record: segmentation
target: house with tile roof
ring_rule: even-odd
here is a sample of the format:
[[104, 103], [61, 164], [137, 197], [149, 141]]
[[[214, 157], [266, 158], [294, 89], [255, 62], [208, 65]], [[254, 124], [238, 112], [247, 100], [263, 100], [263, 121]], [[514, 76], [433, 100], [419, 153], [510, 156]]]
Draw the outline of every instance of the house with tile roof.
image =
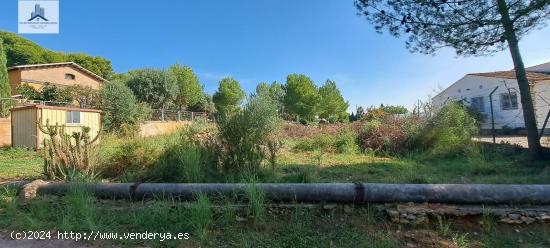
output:
[[[491, 104], [493, 112], [495, 125], [496, 129], [510, 128], [517, 129], [521, 129], [525, 127], [519, 89], [514, 70], [502, 71], [468, 74], [448, 87], [432, 98], [433, 106], [437, 109], [452, 101], [460, 101], [469, 106], [475, 109], [487, 117], [480, 127], [483, 129], [491, 129]], [[528, 78], [531, 88], [531, 92], [536, 114], [537, 128], [541, 128], [550, 110], [550, 62], [526, 68]], [[493, 90], [492, 101], [489, 96]], [[547, 125], [546, 130], [550, 129]]]
[[64, 62], [60, 63], [52, 63], [14, 66], [8, 68], [8, 76], [12, 90], [12, 95], [17, 95], [17, 87], [23, 84], [29, 85], [37, 90], [41, 90], [44, 86], [49, 85], [62, 86], [78, 85], [91, 87], [93, 89], [99, 89], [100, 85], [106, 80], [81, 66], [73, 62]]

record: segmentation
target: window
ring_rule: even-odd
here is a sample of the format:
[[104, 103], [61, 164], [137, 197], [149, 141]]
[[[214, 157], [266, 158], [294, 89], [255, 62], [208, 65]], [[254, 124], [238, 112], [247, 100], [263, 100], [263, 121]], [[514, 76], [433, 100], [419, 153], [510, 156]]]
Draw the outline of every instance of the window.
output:
[[509, 110], [518, 109], [518, 107], [517, 94], [514, 92], [510, 92], [512, 93], [505, 93], [500, 95], [501, 109], [504, 110]]
[[479, 112], [484, 112], [484, 101], [483, 96], [479, 97], [475, 97], [471, 98], [471, 104], [470, 106], [474, 109]]
[[81, 116], [79, 111], [67, 111], [67, 119], [66, 123], [69, 124], [78, 124], [82, 123], [80, 121], [81, 118], [79, 117]]
[[67, 73], [66, 75], [65, 73], [65, 79], [70, 80], [75, 80], [75, 76], [76, 75], [72, 74]]

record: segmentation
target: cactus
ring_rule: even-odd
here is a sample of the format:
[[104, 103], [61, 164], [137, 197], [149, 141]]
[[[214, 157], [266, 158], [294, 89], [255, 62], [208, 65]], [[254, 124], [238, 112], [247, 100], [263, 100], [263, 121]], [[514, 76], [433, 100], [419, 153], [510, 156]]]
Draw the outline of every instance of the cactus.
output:
[[40, 131], [50, 137], [43, 140], [43, 153], [44, 163], [43, 172], [46, 179], [55, 180], [72, 180], [75, 176], [80, 175], [92, 179], [97, 176], [94, 169], [95, 165], [94, 161], [97, 151], [97, 147], [96, 143], [101, 135], [101, 131], [92, 139], [89, 134], [91, 129], [88, 127], [82, 127], [81, 132], [74, 132], [71, 134], [66, 134], [64, 126], [58, 124], [50, 125], [48, 119], [43, 126], [41, 120], [38, 125]]

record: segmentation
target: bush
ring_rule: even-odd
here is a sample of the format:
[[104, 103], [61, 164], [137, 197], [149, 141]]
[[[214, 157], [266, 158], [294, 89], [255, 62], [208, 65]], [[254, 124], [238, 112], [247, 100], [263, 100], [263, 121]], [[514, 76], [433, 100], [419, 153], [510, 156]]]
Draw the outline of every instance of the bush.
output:
[[[114, 177], [127, 176], [135, 173], [140, 174], [135, 176], [139, 178], [151, 168], [171, 143], [172, 136], [162, 136], [151, 138], [146, 140], [139, 138], [120, 138], [114, 135], [108, 135], [102, 140], [100, 152], [102, 161], [100, 166], [101, 174], [106, 177]], [[134, 180], [137, 178], [129, 178]]]
[[468, 154], [476, 147], [473, 144], [472, 137], [478, 133], [478, 129], [476, 120], [461, 103], [451, 103], [444, 106], [433, 118], [429, 120], [418, 140], [418, 144], [425, 149], [431, 149], [433, 153], [439, 156], [456, 156]]
[[280, 120], [278, 117], [277, 106], [275, 102], [266, 97], [250, 97], [243, 109], [233, 114], [225, 115], [221, 115], [217, 120], [219, 131], [219, 138], [222, 164], [225, 170], [253, 175], [257, 173], [262, 161], [266, 158], [265, 146], [273, 133], [278, 132], [280, 125]]
[[318, 151], [340, 153], [354, 153], [358, 151], [359, 147], [357, 143], [357, 136], [352, 130], [348, 129], [342, 129], [339, 133], [335, 134], [320, 133], [313, 136], [313, 137], [301, 139], [295, 144], [294, 149], [302, 151]]
[[9, 117], [11, 113], [10, 110], [11, 108], [15, 107], [15, 102], [14, 100], [4, 99], [0, 99], [0, 118], [4, 118]]
[[206, 176], [208, 167], [211, 161], [207, 153], [200, 147], [190, 144], [181, 144], [167, 150], [160, 158], [154, 167], [151, 168], [150, 176], [156, 181], [162, 182], [191, 183], [203, 182]]
[[[104, 113], [102, 114], [104, 128], [109, 131], [116, 131], [131, 130], [130, 134], [138, 130], [135, 127], [149, 115], [151, 109], [144, 103], [137, 103], [136, 98], [130, 89], [122, 83], [117, 81], [113, 82], [105, 83], [100, 90], [100, 107]], [[128, 134], [128, 132], [122, 132], [122, 134]]]
[[370, 150], [375, 152], [391, 154], [401, 153], [407, 151], [409, 147], [408, 142], [411, 138], [415, 136], [415, 130], [420, 121], [419, 119], [413, 117], [407, 118], [400, 118], [388, 116], [381, 119], [374, 119], [370, 121], [364, 122], [363, 128], [360, 132], [358, 137], [360, 146], [363, 150]]

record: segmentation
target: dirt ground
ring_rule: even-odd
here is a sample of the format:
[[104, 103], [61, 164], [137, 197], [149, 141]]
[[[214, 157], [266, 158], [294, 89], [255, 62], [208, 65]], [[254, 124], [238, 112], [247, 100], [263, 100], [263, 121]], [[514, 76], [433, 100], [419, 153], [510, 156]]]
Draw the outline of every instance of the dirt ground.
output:
[[[505, 143], [516, 144], [526, 148], [528, 147], [527, 137], [525, 136], [497, 136], [496, 139], [496, 143]], [[474, 140], [482, 142], [487, 142], [491, 143], [492, 141], [492, 136], [482, 136], [478, 137], [475, 137]], [[542, 137], [541, 142], [542, 146], [549, 147], [550, 147], [550, 138], [548, 137]]]

